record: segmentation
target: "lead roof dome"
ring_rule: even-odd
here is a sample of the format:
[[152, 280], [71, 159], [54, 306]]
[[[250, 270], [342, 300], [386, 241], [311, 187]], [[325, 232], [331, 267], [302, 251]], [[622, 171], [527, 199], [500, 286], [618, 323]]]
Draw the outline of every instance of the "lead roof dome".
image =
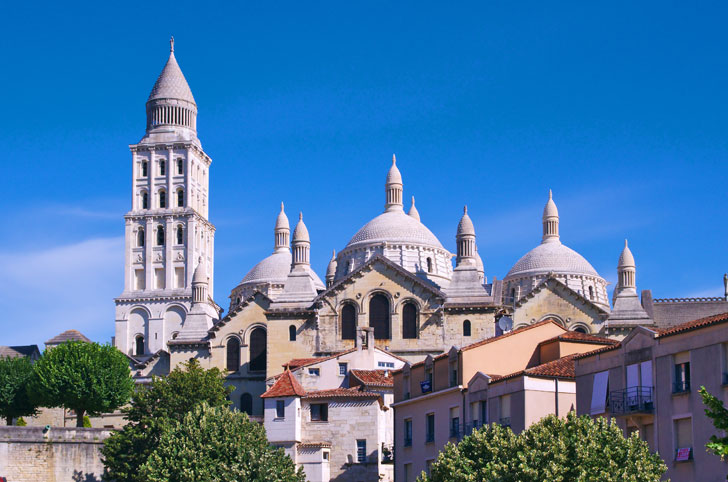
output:
[[512, 278], [550, 272], [566, 274], [579, 274], [599, 277], [598, 273], [586, 259], [574, 250], [564, 245], [560, 241], [543, 243], [537, 246], [528, 252], [518, 260], [508, 273], [506, 278]]
[[363, 226], [351, 239], [345, 248], [388, 242], [389, 243], [414, 244], [423, 245], [444, 249], [441, 243], [428, 228], [415, 218], [406, 214], [401, 210], [383, 212]]

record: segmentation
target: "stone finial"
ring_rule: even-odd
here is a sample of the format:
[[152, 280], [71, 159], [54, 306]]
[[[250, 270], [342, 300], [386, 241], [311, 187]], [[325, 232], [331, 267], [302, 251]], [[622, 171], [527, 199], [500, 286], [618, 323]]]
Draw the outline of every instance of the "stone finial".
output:
[[412, 204], [410, 209], [408, 215], [418, 221], [420, 221], [420, 216], [418, 211], [415, 205], [415, 198], [416, 197], [412, 196]]
[[174, 51], [174, 38], [175, 37], [171, 36], [170, 41], [170, 52], [173, 53]]

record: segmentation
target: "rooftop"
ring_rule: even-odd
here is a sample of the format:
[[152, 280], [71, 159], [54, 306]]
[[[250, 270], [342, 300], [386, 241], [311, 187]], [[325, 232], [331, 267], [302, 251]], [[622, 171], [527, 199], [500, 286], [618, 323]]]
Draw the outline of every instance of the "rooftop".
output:
[[261, 398], [286, 397], [297, 396], [301, 397], [306, 396], [306, 392], [295, 377], [290, 370], [285, 370], [283, 374], [278, 378], [271, 388], [261, 395]]
[[78, 331], [73, 329], [71, 330], [67, 330], [45, 342], [46, 345], [57, 345], [69, 341], [77, 341], [92, 342], [87, 337]]

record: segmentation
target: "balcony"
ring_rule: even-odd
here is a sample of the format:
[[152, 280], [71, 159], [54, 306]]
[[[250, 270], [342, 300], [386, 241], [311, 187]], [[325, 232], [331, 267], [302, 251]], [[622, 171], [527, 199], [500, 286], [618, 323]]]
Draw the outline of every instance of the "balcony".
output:
[[610, 392], [610, 403], [611, 413], [615, 415], [640, 414], [650, 414], [654, 412], [653, 388], [648, 386], [637, 386]]
[[682, 381], [678, 381], [673, 383], [673, 394], [680, 394], [690, 392], [691, 387], [690, 386], [690, 381], [688, 380], [684, 380]]

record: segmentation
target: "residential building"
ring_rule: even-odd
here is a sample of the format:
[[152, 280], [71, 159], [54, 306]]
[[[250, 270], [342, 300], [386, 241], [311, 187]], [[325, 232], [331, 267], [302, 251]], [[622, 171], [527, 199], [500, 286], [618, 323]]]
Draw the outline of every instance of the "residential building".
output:
[[440, 451], [449, 442], [456, 442], [475, 428], [488, 423], [499, 423], [519, 432], [548, 414], [564, 415], [575, 408], [576, 400], [573, 361], [574, 355], [613, 345], [618, 341], [567, 330], [554, 320], [546, 320], [460, 348], [452, 347], [448, 352], [402, 368], [394, 372], [395, 477], [397, 481], [411, 482], [436, 459]]
[[728, 399], [728, 312], [679, 324], [663, 330], [656, 331], [641, 327], [635, 329], [617, 345], [607, 346], [593, 352], [575, 356], [577, 413], [613, 418], [627, 435], [635, 431], [665, 460], [668, 470], [665, 476], [674, 482], [689, 481], [713, 482], [725, 480], [726, 466], [718, 457], [706, 451], [705, 446], [710, 436], [717, 433], [711, 421], [704, 413], [705, 407], [697, 390], [702, 386], [725, 403]]

